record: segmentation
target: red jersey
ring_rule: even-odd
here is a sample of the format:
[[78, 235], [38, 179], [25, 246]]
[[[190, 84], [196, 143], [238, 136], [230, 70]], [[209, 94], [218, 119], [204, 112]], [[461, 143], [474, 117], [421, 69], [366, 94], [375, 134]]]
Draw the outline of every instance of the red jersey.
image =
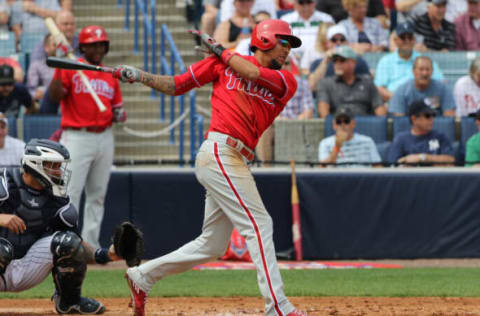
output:
[[[107, 73], [92, 71], [82, 71], [87, 77], [93, 89], [97, 94], [99, 98], [106, 107], [106, 111], [100, 112], [97, 105], [85, 86], [76, 70], [56, 69], [53, 79], [61, 81], [67, 93], [65, 97], [61, 100], [61, 110], [62, 114], [61, 125], [62, 128], [71, 127], [88, 127], [92, 126], [101, 127], [106, 127], [112, 124], [113, 117], [112, 106], [118, 106], [122, 104], [122, 97], [118, 81], [111, 74]], [[84, 59], [78, 58], [80, 62], [88, 63]]]
[[213, 90], [211, 98], [212, 110], [212, 117], [209, 131], [227, 134], [240, 140], [251, 149], [255, 148], [259, 138], [283, 109], [291, 97], [295, 94], [297, 87], [297, 82], [295, 78], [288, 70], [274, 70], [261, 66], [254, 56], [241, 56], [260, 68], [260, 77], [255, 81], [246, 80], [216, 57], [212, 56], [194, 64], [188, 68], [187, 72], [181, 75], [175, 76], [176, 94], [182, 94], [195, 87], [200, 87], [213, 81]]

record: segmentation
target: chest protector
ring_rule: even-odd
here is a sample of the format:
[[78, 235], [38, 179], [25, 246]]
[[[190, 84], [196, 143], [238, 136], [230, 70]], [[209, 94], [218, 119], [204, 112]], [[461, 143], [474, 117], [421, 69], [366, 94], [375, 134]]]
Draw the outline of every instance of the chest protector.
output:
[[22, 175], [19, 168], [7, 169], [3, 175], [7, 177], [6, 182], [8, 189], [8, 198], [4, 200], [0, 207], [1, 213], [15, 214], [25, 222], [27, 229], [23, 234], [16, 234], [11, 232], [5, 228], [0, 228], [0, 235], [10, 241], [14, 247], [15, 258], [19, 258], [23, 257], [29, 248], [40, 238], [50, 235], [59, 230], [72, 228], [76, 226], [76, 218], [70, 222], [65, 222], [64, 216], [66, 212], [71, 214], [70, 205], [76, 217], [76, 211], [70, 204], [68, 198], [60, 198], [41, 191], [37, 191], [26, 186], [22, 179]]

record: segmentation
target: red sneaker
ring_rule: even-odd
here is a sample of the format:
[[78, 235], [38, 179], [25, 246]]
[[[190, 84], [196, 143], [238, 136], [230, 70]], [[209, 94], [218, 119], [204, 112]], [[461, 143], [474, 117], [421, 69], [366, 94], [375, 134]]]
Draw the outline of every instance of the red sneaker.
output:
[[134, 316], [145, 316], [145, 306], [147, 297], [147, 293], [142, 290], [136, 285], [134, 281], [130, 279], [127, 273], [126, 272], [125, 277], [129, 286], [131, 295], [131, 300], [129, 306], [133, 307], [134, 311]]
[[307, 316], [307, 314], [301, 311], [296, 309], [297, 310], [295, 310], [287, 315], [288, 316]]

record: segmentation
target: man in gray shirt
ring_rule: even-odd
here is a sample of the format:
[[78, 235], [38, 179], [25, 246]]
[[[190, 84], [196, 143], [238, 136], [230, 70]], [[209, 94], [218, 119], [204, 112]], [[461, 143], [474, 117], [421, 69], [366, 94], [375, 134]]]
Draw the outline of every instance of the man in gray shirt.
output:
[[355, 75], [354, 71], [356, 62], [357, 54], [348, 46], [341, 46], [336, 48], [332, 56], [336, 76], [324, 78], [319, 84], [317, 88], [318, 110], [319, 116], [323, 118], [330, 114], [335, 114], [340, 108], [348, 108], [355, 115], [386, 115], [387, 111], [370, 75]]

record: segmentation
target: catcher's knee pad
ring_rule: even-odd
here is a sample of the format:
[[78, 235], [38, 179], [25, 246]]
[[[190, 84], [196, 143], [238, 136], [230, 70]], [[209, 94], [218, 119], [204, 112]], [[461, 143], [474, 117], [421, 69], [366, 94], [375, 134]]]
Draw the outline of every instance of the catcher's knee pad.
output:
[[0, 274], [3, 274], [5, 271], [10, 262], [13, 260], [14, 256], [14, 249], [12, 245], [8, 240], [4, 238], [0, 238]]
[[56, 291], [60, 295], [60, 299], [67, 304], [76, 304], [80, 299], [81, 287], [86, 274], [87, 264], [84, 248], [82, 244], [82, 239], [74, 232], [67, 231], [56, 233], [52, 240], [51, 247], [51, 251], [53, 255], [54, 266], [52, 273], [56, 287]]

